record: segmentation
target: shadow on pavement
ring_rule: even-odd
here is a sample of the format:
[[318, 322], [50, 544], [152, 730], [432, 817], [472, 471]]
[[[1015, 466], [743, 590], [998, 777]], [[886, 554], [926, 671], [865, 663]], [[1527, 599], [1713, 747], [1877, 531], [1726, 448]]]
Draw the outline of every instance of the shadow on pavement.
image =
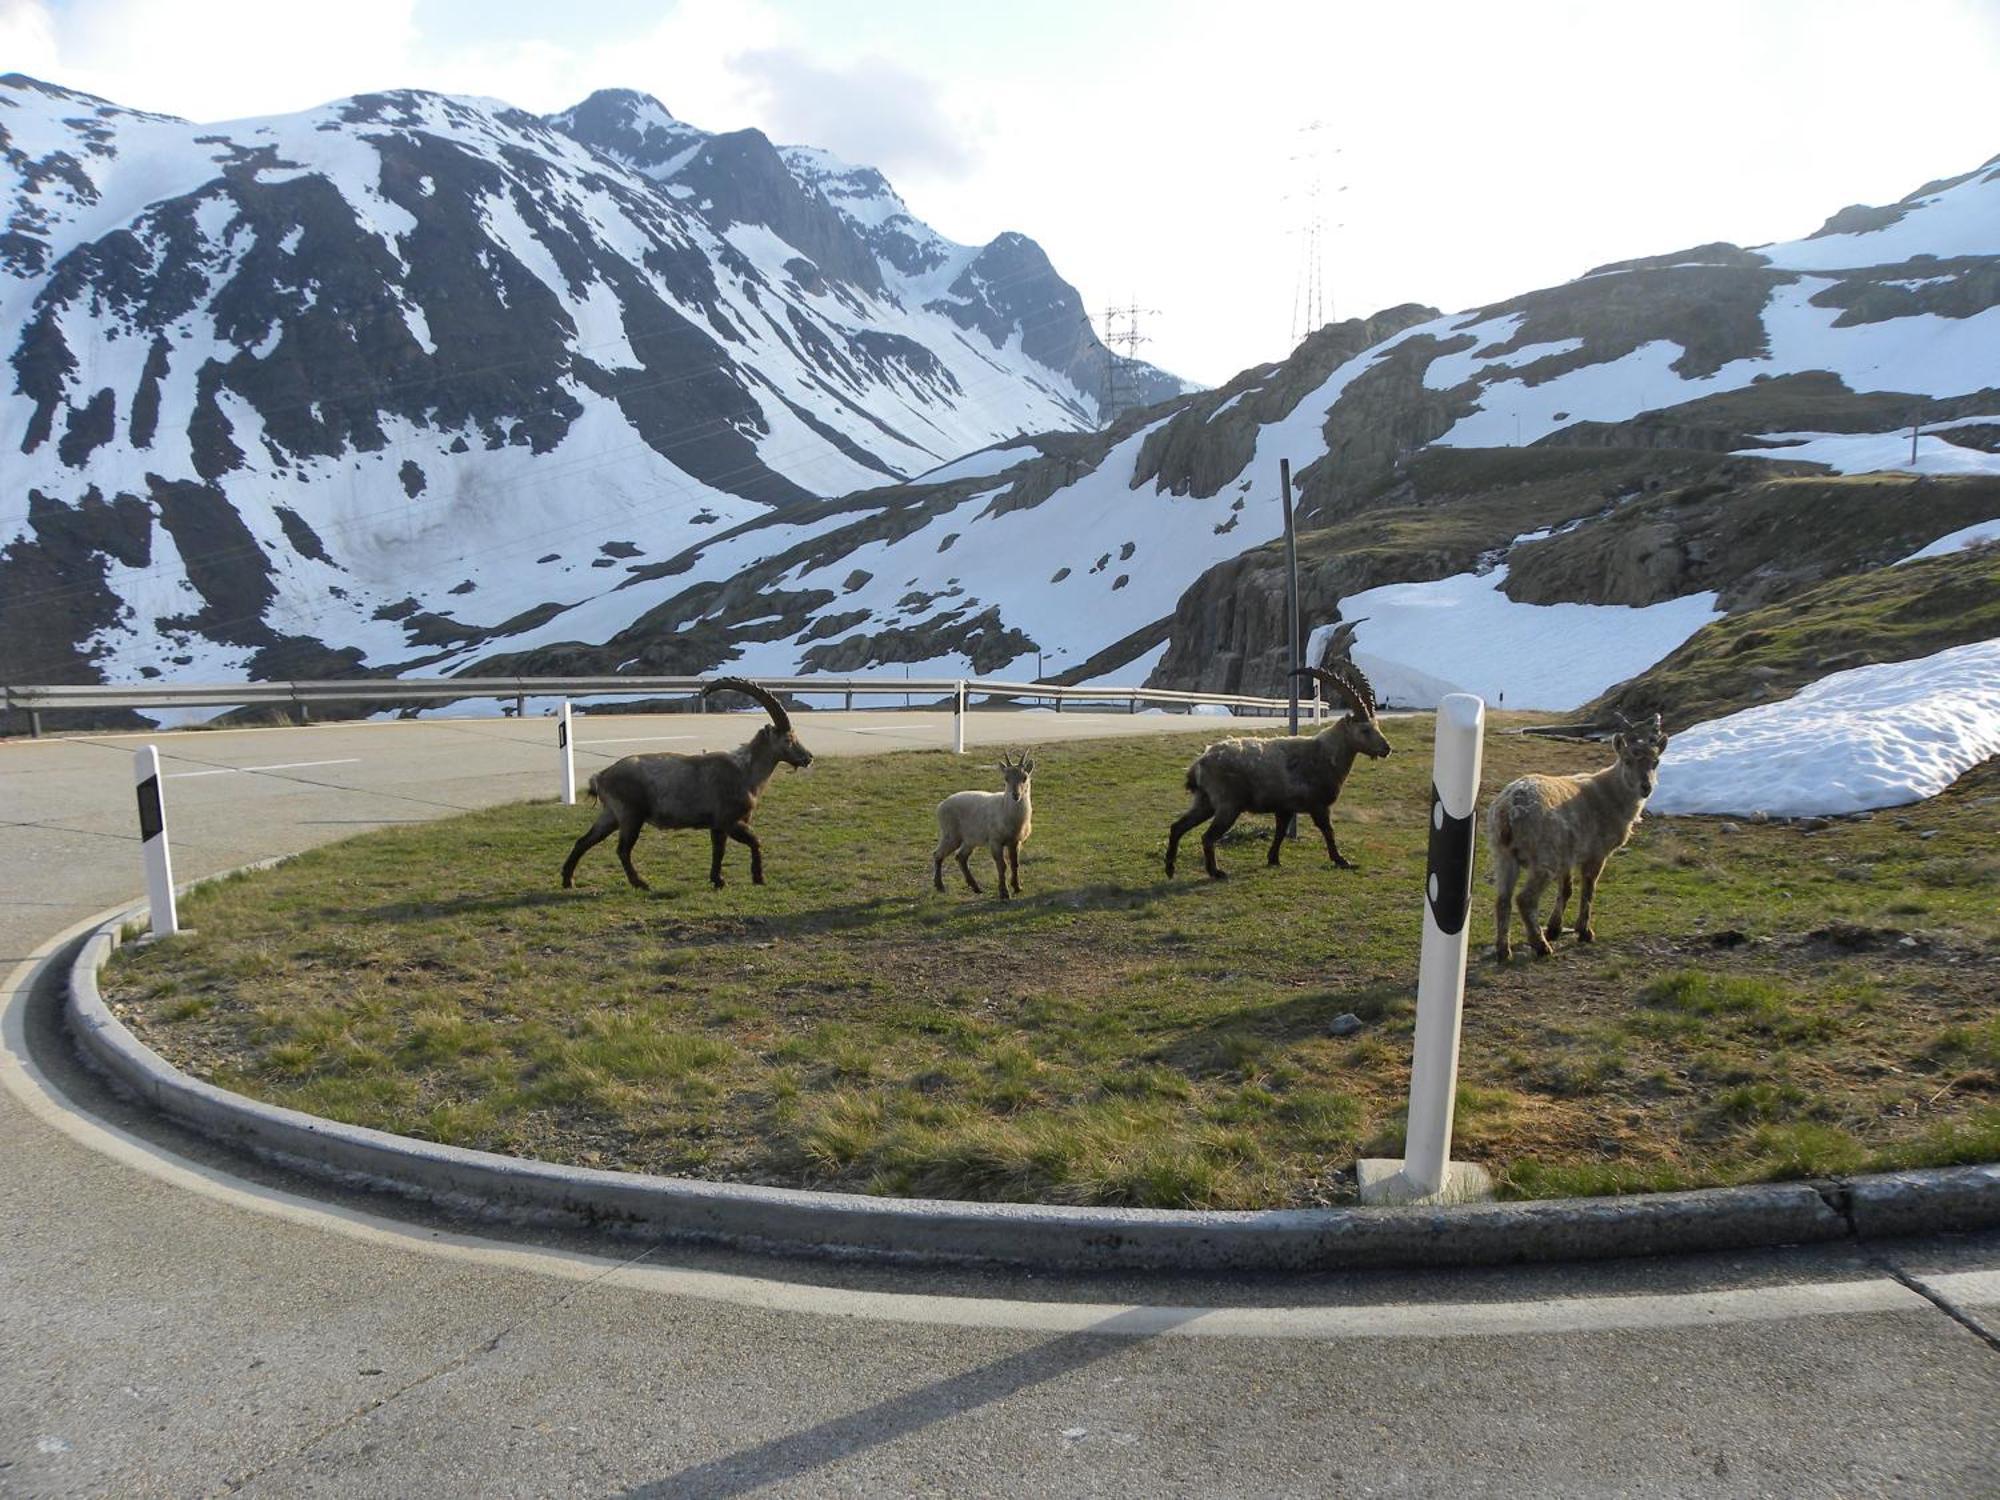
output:
[[[868, 1449], [995, 1402], [1118, 1353], [1165, 1330], [1157, 1309], [1128, 1308], [1085, 1331], [1071, 1334], [844, 1416], [624, 1491], [617, 1500], [661, 1500], [681, 1496], [731, 1497], [794, 1479]], [[1199, 1315], [1199, 1309], [1188, 1309], [1183, 1322]]]

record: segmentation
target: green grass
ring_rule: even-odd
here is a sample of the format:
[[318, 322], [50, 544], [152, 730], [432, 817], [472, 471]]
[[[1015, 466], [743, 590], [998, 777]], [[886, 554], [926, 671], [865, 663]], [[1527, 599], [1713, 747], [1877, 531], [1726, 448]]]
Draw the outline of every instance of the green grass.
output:
[[[1620, 712], [1634, 717], [1662, 709], [1673, 723], [1690, 723], [1787, 697], [1839, 666], [1908, 660], [2000, 635], [2000, 547], [1986, 546], [1896, 567], [1883, 567], [1835, 578], [1760, 608], [1739, 610], [1705, 627], [1650, 669], [1604, 694], [1583, 716]], [[1959, 877], [1992, 890], [2000, 862], [1989, 855], [1968, 857]], [[1883, 515], [1930, 514], [1914, 505], [1898, 509], [1877, 504]], [[1829, 488], [1839, 481], [1814, 481], [1812, 487], [1778, 482], [1767, 488]], [[1972, 516], [2000, 507], [1988, 483], [1984, 503]], [[1949, 530], [1949, 522], [1937, 521], [1936, 532]]]
[[[997, 781], [984, 760], [929, 753], [830, 761], [775, 781], [758, 816], [770, 884], [757, 889], [732, 848], [725, 891], [708, 889], [706, 836], [648, 832], [636, 855], [656, 891], [629, 890], [605, 844], [584, 860], [577, 891], [558, 889], [558, 868], [590, 810], [533, 804], [367, 834], [191, 896], [186, 939], [118, 954], [106, 989], [167, 1057], [228, 1087], [331, 1117], [482, 1149], [727, 1180], [985, 1199], [1230, 1208], [1345, 1202], [1354, 1157], [1401, 1150], [1430, 758], [1427, 720], [1392, 722], [1393, 757], [1358, 767], [1334, 819], [1357, 872], [1334, 872], [1310, 838], [1264, 867], [1268, 822], [1247, 819], [1222, 849], [1229, 882], [1208, 883], [1189, 844], [1179, 880], [1160, 875], [1166, 825], [1184, 806], [1180, 772], [1208, 735], [1036, 746], [1036, 830], [1022, 857], [1023, 899], [929, 890], [930, 807], [948, 790]], [[1990, 998], [2000, 987], [2000, 923], [1990, 862], [2000, 779], [1989, 768], [1928, 805], [1811, 834], [1769, 824], [1724, 835], [1714, 820], [1649, 820], [1607, 870], [1594, 944], [1502, 968], [1490, 963], [1490, 888], [1476, 896], [1457, 1126], [1458, 1155], [1488, 1164], [1513, 1195], [1654, 1189], [2000, 1157], [2000, 1042]], [[1593, 748], [1497, 733], [1488, 739], [1486, 793], [1526, 770], [1593, 765]], [[1367, 1023], [1351, 1038], [1329, 1032], [1344, 1011]]]

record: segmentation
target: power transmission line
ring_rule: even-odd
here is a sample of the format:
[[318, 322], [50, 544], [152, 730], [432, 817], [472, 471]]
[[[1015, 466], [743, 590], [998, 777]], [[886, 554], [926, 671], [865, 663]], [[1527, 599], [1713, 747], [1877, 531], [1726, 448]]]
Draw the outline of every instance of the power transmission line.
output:
[[1100, 427], [1108, 427], [1120, 410], [1137, 403], [1139, 387], [1137, 349], [1151, 338], [1141, 330], [1140, 318], [1159, 315], [1159, 310], [1142, 307], [1133, 302], [1122, 306], [1113, 305], [1106, 308], [1103, 341], [1107, 348], [1103, 398], [1100, 413]]

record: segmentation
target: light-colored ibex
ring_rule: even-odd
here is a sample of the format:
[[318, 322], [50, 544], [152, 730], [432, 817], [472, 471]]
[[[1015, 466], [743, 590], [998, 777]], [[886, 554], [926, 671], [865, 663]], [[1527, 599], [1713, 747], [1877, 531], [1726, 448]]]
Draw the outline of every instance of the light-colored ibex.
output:
[[734, 751], [693, 754], [662, 752], [626, 756], [589, 778], [588, 794], [602, 805], [594, 825], [576, 842], [562, 869], [562, 885], [568, 889], [581, 856], [616, 829], [620, 834], [616, 853], [632, 886], [650, 889], [632, 864], [631, 851], [646, 824], [662, 829], [708, 828], [712, 844], [710, 884], [723, 888], [722, 863], [726, 842], [733, 838], [751, 849], [751, 881], [763, 885], [761, 845], [747, 824], [765, 786], [780, 763], [802, 768], [812, 764], [812, 753], [797, 739], [783, 705], [767, 691], [743, 679], [721, 678], [703, 687], [703, 698], [722, 691], [742, 692], [764, 706], [773, 721]]
[[[1517, 882], [1525, 871], [1517, 904], [1532, 948], [1539, 957], [1553, 952], [1552, 941], [1562, 933], [1562, 915], [1571, 893], [1571, 870], [1580, 874], [1581, 890], [1576, 926], [1579, 942], [1594, 941], [1592, 914], [1596, 886], [1608, 857], [1628, 841], [1654, 788], [1660, 759], [1669, 741], [1657, 713], [1647, 728], [1629, 725], [1614, 737], [1617, 760], [1600, 771], [1569, 776], [1526, 775], [1508, 784], [1494, 798], [1486, 817], [1497, 892], [1495, 954], [1502, 963], [1511, 957], [1509, 930]], [[1538, 924], [1537, 909], [1543, 889], [1559, 875], [1559, 897], [1545, 930]]]
[[944, 859], [955, 852], [967, 885], [976, 893], [982, 892], [969, 868], [969, 853], [982, 846], [992, 852], [999, 879], [999, 894], [1007, 899], [1010, 864], [1013, 894], [1020, 893], [1019, 850], [1032, 831], [1031, 777], [1034, 766], [1033, 758], [1024, 754], [1011, 761], [1004, 752], [999, 767], [1005, 783], [1003, 792], [961, 791], [944, 798], [935, 809], [940, 837], [933, 854], [934, 889], [943, 891], [942, 867]]
[[1378, 724], [1373, 690], [1360, 670], [1301, 667], [1295, 673], [1315, 678], [1346, 701], [1349, 712], [1314, 736], [1223, 740], [1210, 746], [1191, 764], [1185, 782], [1194, 799], [1188, 811], [1170, 826], [1165, 863], [1166, 876], [1173, 877], [1181, 837], [1204, 821], [1213, 820], [1202, 839], [1205, 868], [1213, 879], [1225, 878], [1216, 861], [1216, 845], [1244, 811], [1278, 815], [1266, 863], [1277, 867], [1288, 815], [1307, 815], [1323, 835], [1331, 862], [1340, 868], [1354, 868], [1339, 852], [1330, 821], [1330, 807], [1339, 796], [1357, 755], [1385, 758], [1391, 749]]

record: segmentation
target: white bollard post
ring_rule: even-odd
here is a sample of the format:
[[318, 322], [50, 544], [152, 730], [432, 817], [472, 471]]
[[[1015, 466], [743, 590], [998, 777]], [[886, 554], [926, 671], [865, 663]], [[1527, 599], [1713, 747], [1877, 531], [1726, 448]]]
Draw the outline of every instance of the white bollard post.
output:
[[152, 935], [156, 938], [170, 937], [180, 931], [165, 820], [157, 747], [149, 743], [135, 753], [135, 780], [143, 855], [146, 871]]
[[1491, 1197], [1491, 1180], [1480, 1166], [1450, 1160], [1467, 955], [1475, 813], [1483, 750], [1484, 703], [1472, 694], [1450, 694], [1438, 708], [1417, 1008], [1404, 1159], [1361, 1161], [1358, 1181], [1364, 1203], [1458, 1202]]
[[565, 698], [561, 704], [558, 720], [558, 738], [562, 800], [565, 805], [574, 805], [576, 801], [576, 783], [573, 750], [573, 728], [571, 702]]
[[961, 679], [956, 682], [953, 704], [953, 752], [962, 756], [965, 752], [965, 719], [967, 707], [966, 683]]

